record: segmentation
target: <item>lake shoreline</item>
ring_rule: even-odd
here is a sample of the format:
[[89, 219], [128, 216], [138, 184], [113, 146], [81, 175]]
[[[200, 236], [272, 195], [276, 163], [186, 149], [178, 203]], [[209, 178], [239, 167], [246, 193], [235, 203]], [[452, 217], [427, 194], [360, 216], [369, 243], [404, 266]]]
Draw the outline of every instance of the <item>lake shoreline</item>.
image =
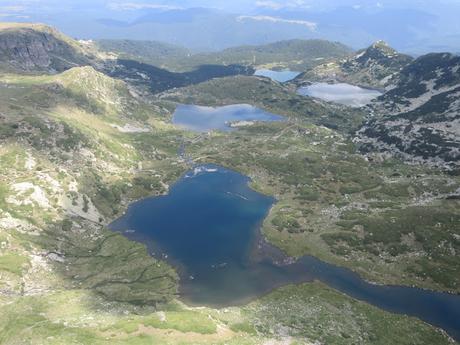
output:
[[[441, 327], [443, 323], [431, 319], [431, 310], [428, 306], [431, 298], [445, 301], [438, 306], [444, 312], [443, 305], [456, 304], [460, 302], [459, 296], [446, 293], [404, 286], [382, 285], [366, 281], [358, 274], [349, 269], [330, 264], [313, 257], [305, 256], [298, 259], [288, 257], [278, 248], [268, 243], [262, 232], [262, 225], [274, 204], [275, 199], [270, 197], [271, 205], [251, 229], [249, 235], [248, 249], [242, 261], [243, 267], [237, 269], [243, 274], [240, 278], [247, 283], [258, 284], [258, 288], [244, 293], [226, 297], [225, 291], [214, 291], [217, 295], [207, 301], [203, 300], [202, 296], [197, 299], [193, 291], [206, 282], [199, 282], [197, 286], [193, 274], [180, 259], [176, 258], [165, 250], [151, 238], [141, 232], [136, 231], [120, 231], [128, 238], [145, 244], [151, 256], [168, 263], [174, 268], [180, 277], [179, 290], [181, 295], [180, 300], [191, 305], [203, 305], [221, 308], [246, 304], [259, 298], [283, 286], [295, 284], [307, 283], [317, 280], [322, 282], [332, 288], [354, 298], [388, 311], [399, 314], [417, 317], [445, 330], [460, 340], [460, 332], [451, 326]], [[171, 187], [169, 192], [174, 194], [176, 187], [191, 177], [210, 174], [208, 169], [201, 169], [197, 174], [197, 167], [209, 167], [233, 174], [241, 179], [239, 183], [244, 183], [246, 188], [257, 194], [250, 186], [250, 178], [235, 171], [215, 165], [199, 165], [193, 170], [189, 170]], [[200, 274], [206, 272], [216, 279], [220, 276], [225, 277], [227, 267], [225, 262], [212, 269], [208, 268]], [[131, 209], [144, 202], [167, 197], [168, 196], [149, 197], [132, 204], [126, 213], [128, 217]], [[412, 308], [415, 305], [423, 304], [426, 298], [426, 305], [422, 315]], [[403, 300], [399, 301], [393, 291], [406, 296]], [[413, 304], [407, 305], [406, 299], [415, 299]], [[274, 274], [273, 278], [268, 277], [264, 272]], [[379, 302], [380, 293], [385, 298]], [[262, 280], [257, 282], [259, 274]]]

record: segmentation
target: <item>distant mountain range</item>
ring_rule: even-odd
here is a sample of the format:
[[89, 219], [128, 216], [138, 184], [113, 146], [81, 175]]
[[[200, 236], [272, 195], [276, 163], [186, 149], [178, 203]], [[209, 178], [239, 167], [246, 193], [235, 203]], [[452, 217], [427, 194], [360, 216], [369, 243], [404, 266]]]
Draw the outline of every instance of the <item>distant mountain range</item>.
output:
[[4, 20], [44, 22], [55, 26], [73, 37], [88, 39], [121, 39], [152, 40], [182, 45], [194, 51], [215, 51], [239, 45], [260, 45], [282, 40], [315, 38], [341, 42], [356, 49], [360, 49], [378, 40], [384, 40], [400, 51], [418, 55], [429, 52], [450, 51], [456, 52], [460, 51], [459, 35], [455, 15], [460, 9], [459, 5], [453, 2], [444, 2], [435, 6], [427, 2], [405, 1], [406, 6], [393, 1], [383, 1], [371, 4], [362, 2], [342, 2], [332, 1], [305, 6], [298, 2], [260, 1], [256, 3], [241, 1], [230, 4], [219, 2], [199, 1], [172, 1], [151, 3], [114, 1], [109, 4], [97, 0], [92, 2], [86, 1], [79, 6], [61, 5], [45, 6], [46, 0], [41, 5], [37, 4], [33, 7], [4, 6], [6, 13], [2, 13]]
[[233, 64], [257, 66], [267, 65], [271, 68], [278, 69], [289, 68], [293, 70], [300, 71], [325, 62], [346, 57], [352, 54], [352, 49], [340, 43], [323, 40], [288, 40], [262, 45], [248, 45], [229, 48], [218, 52], [202, 53], [194, 53], [188, 49], [173, 45], [150, 41], [120, 40], [102, 40], [95, 42], [99, 49], [110, 54], [114, 54], [123, 59], [132, 59], [166, 69], [178, 71], [194, 69], [201, 65], [228, 65]]
[[[346, 7], [323, 13], [313, 13], [305, 10], [289, 9], [262, 9], [252, 14], [234, 14], [206, 8], [173, 9], [169, 10], [157, 9], [150, 9], [132, 21], [122, 21], [105, 18], [94, 20], [92, 31], [79, 34], [91, 38], [122, 38], [155, 40], [183, 45], [191, 49], [201, 51], [218, 50], [238, 45], [271, 43], [275, 41], [300, 38], [304, 39], [319, 38], [342, 42], [355, 48], [363, 47], [378, 39], [383, 39], [400, 49], [404, 49], [418, 40], [420, 35], [429, 31], [437, 17], [420, 11], [410, 10], [388, 10], [365, 16], [363, 10]], [[389, 21], [392, 25], [388, 26]]]

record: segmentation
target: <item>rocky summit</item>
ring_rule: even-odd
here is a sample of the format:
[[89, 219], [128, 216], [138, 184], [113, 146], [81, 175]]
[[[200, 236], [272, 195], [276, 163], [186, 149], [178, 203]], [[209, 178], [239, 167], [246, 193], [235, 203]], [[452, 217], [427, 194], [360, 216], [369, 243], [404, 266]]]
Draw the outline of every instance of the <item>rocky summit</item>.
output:
[[61, 33], [45, 25], [37, 24], [18, 24], [2, 23], [0, 26], [0, 63], [2, 68], [12, 71], [34, 72], [33, 71], [49, 72], [53, 73], [63, 71], [72, 67], [89, 64], [89, 58], [85, 54], [82, 46], [77, 42], [67, 37]]
[[359, 51], [347, 58], [326, 63], [313, 68], [297, 78], [296, 84], [304, 84], [310, 82], [324, 81], [337, 82], [344, 82], [383, 89], [390, 84], [391, 77], [412, 61], [412, 57], [398, 52], [383, 41], [378, 41], [366, 49]]

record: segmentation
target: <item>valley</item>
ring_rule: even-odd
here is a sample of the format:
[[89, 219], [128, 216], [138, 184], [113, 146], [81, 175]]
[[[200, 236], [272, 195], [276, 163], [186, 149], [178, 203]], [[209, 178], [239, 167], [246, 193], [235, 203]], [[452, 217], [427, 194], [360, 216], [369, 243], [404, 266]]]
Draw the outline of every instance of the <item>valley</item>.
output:
[[[291, 52], [281, 54], [288, 43], [275, 45], [275, 53], [262, 52], [254, 61], [254, 47], [193, 56], [197, 62], [170, 60], [176, 69], [157, 59], [155, 44], [144, 58], [131, 54], [128, 41], [121, 56], [89, 46], [42, 26], [0, 25], [0, 309], [0, 343], [5, 344], [329, 344], [457, 344], [459, 327], [452, 316], [451, 328], [444, 331], [414, 317], [389, 312], [343, 293], [323, 280], [301, 279], [284, 280], [243, 301], [222, 307], [190, 302], [182, 287], [193, 289], [176, 264], [163, 255], [150, 255], [156, 251], [129, 223], [127, 235], [109, 230], [109, 225], [124, 220], [135, 201], [169, 200], [192, 167], [212, 164], [248, 180], [250, 189], [237, 184], [235, 192], [240, 196], [265, 199], [263, 210], [242, 207], [252, 217], [248, 229], [260, 231], [261, 239], [291, 262], [309, 255], [335, 267], [344, 267], [372, 284], [415, 287], [449, 294], [458, 303], [460, 268], [460, 220], [456, 92], [459, 85], [457, 59], [440, 54], [415, 59], [393, 53], [381, 42], [358, 54], [334, 44], [337, 53], [319, 52], [330, 61], [322, 65], [311, 50], [297, 64]], [[186, 209], [193, 214], [220, 204], [213, 198], [206, 207], [182, 196], [173, 202], [184, 203], [181, 215], [164, 211], [149, 221], [139, 219], [142, 226], [185, 231], [161, 243], [161, 229], [154, 240], [176, 250], [176, 255], [194, 254], [186, 262], [209, 272], [208, 262], [202, 267], [193, 250], [226, 253], [212, 241], [212, 230], [203, 217], [193, 226], [185, 218]], [[264, 115], [282, 116], [283, 121], [265, 122], [266, 117], [246, 119], [227, 132], [221, 124], [198, 132], [173, 125], [174, 113], [184, 107], [232, 107], [239, 104], [255, 107]], [[331, 81], [330, 74], [323, 77], [319, 72], [329, 64], [341, 65], [336, 81], [381, 89], [385, 93], [365, 107], [355, 108], [297, 94], [297, 89], [307, 83]], [[285, 84], [252, 74], [263, 67], [307, 71]], [[244, 229], [225, 198], [237, 198], [224, 193], [222, 204], [231, 220], [225, 223], [232, 229]], [[11, 44], [20, 47], [32, 40], [39, 54], [12, 56]], [[238, 279], [227, 278], [228, 295], [238, 287]], [[206, 181], [198, 190], [213, 192], [221, 189]], [[200, 287], [201, 301], [217, 292]], [[410, 147], [400, 137], [401, 131], [410, 137]], [[185, 52], [169, 47], [171, 54], [181, 56]], [[188, 232], [205, 230], [203, 239]], [[417, 117], [413, 128], [403, 121]], [[219, 229], [220, 212], [212, 228]], [[419, 141], [424, 130], [433, 134]], [[248, 268], [237, 261], [239, 273]], [[222, 116], [217, 110], [208, 119]], [[316, 42], [302, 43], [302, 49]], [[428, 153], [420, 159], [419, 150]], [[218, 259], [216, 265], [229, 262]]]

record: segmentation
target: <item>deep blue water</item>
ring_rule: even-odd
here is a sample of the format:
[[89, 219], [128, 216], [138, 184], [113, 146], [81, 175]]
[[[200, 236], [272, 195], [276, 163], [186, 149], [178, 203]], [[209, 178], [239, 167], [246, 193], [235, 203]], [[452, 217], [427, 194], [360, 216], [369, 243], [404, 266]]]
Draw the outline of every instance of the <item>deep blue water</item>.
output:
[[258, 235], [258, 229], [275, 200], [260, 194], [248, 188], [248, 178], [233, 171], [207, 164], [190, 171], [172, 187], [168, 195], [144, 199], [131, 205], [125, 215], [110, 225], [111, 229], [124, 232], [129, 238], [147, 243], [153, 255], [167, 259], [178, 268], [181, 278], [180, 292], [184, 300], [193, 304], [217, 306], [226, 306], [247, 302], [283, 285], [318, 280], [348, 295], [386, 310], [418, 317], [445, 330], [454, 338], [460, 339], [460, 296], [406, 287], [372, 285], [366, 282], [350, 270], [331, 265], [312, 257], [304, 257], [295, 263], [280, 265], [274, 263], [282, 260], [282, 253], [262, 241]]
[[232, 122], [245, 121], [283, 121], [284, 117], [264, 111], [264, 110], [245, 104], [236, 104], [238, 105], [233, 105], [218, 107], [208, 107], [192, 105], [179, 105], [173, 115], [173, 123], [177, 125], [196, 132], [206, 132], [212, 130], [230, 131], [233, 128], [228, 125]]
[[368, 89], [357, 86], [344, 83], [331, 84], [325, 83], [315, 83], [313, 84], [299, 89], [298, 93], [305, 96], [310, 96], [328, 101], [355, 107], [361, 107], [369, 104], [374, 99], [383, 94], [376, 90]]
[[277, 71], [265, 69], [261, 69], [256, 71], [254, 75], [259, 76], [267, 77], [279, 82], [282, 83], [295, 79], [297, 76], [301, 74], [301, 72], [291, 71], [289, 70]]

